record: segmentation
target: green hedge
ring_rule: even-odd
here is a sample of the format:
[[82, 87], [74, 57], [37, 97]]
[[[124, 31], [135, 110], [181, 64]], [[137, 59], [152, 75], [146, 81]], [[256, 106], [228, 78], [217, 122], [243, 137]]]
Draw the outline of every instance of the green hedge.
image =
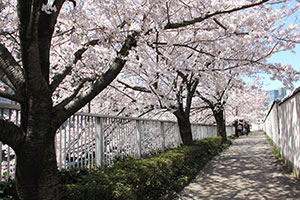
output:
[[13, 180], [10, 179], [6, 182], [0, 182], [0, 200], [9, 200], [18, 199], [17, 194], [16, 196], [15, 184]]
[[171, 196], [174, 192], [179, 191], [188, 183], [211, 158], [228, 146], [228, 144], [223, 146], [221, 137], [213, 137], [195, 142], [193, 145], [180, 147], [170, 150], [155, 157], [144, 159], [127, 158], [124, 160], [116, 162], [113, 166], [103, 169], [92, 171], [74, 169], [70, 171], [62, 171], [61, 175], [65, 195], [63, 199], [82, 200], [92, 200], [101, 199], [105, 200], [124, 199], [128, 200], [143, 199], [166, 199]]
[[[229, 146], [230, 142], [223, 145], [221, 137], [212, 137], [210, 138], [201, 140], [196, 142], [190, 146], [184, 146], [169, 150], [154, 157], [142, 159], [137, 159], [129, 157], [124, 159], [115, 161], [114, 165], [103, 169], [90, 170], [86, 169], [73, 169], [60, 171], [59, 175], [61, 182], [60, 186], [63, 192], [63, 199], [76, 200], [118, 200], [171, 199], [173, 194], [181, 190], [188, 183], [211, 158]], [[14, 185], [12, 181], [8, 183], [0, 184], [0, 199], [13, 199], [14, 194]]]

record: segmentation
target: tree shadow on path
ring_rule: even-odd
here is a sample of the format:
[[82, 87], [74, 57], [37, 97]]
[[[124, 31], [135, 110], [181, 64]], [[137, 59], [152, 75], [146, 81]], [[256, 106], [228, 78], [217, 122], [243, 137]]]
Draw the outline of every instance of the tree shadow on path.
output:
[[300, 186], [299, 182], [286, 176], [280, 162], [273, 154], [270, 146], [266, 139], [265, 135], [261, 132], [252, 132], [248, 137], [244, 136], [234, 141], [232, 146], [227, 150], [207, 164], [195, 179], [177, 195], [176, 200], [203, 199], [274, 199], [279, 200], [284, 199], [300, 199]]

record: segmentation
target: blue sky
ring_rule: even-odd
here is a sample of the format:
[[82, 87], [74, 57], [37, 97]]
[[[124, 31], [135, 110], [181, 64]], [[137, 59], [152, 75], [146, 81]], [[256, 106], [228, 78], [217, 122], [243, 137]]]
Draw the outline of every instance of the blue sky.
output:
[[[299, 44], [295, 47], [294, 51], [297, 53], [293, 53], [290, 51], [280, 52], [276, 54], [272, 55], [272, 57], [268, 59], [271, 62], [279, 62], [283, 64], [289, 64], [295, 69], [298, 71], [300, 71], [300, 46]], [[270, 77], [265, 76], [263, 80], [264, 85], [263, 88], [265, 90], [272, 90], [277, 89], [283, 86], [283, 84], [279, 81], [273, 81], [268, 78]], [[300, 85], [300, 81], [298, 81], [295, 85], [295, 86]]]

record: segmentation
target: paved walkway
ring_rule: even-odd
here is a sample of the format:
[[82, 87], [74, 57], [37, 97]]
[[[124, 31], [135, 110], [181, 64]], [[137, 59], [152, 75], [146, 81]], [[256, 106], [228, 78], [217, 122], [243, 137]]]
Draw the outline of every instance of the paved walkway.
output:
[[265, 199], [274, 199], [278, 200], [295, 199], [300, 199], [300, 184], [290, 177], [285, 174], [277, 158], [272, 154], [272, 150], [265, 136], [262, 132], [251, 132], [248, 137], [244, 136], [234, 141], [231, 147], [206, 165], [196, 178], [183, 191], [177, 195], [177, 200], [215, 199], [239, 199], [243, 200], [250, 199], [254, 199], [258, 200]]

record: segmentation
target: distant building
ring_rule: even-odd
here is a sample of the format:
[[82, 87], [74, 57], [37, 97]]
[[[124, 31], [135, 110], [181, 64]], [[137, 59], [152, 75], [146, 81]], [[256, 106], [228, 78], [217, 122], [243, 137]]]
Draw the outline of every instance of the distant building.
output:
[[269, 96], [267, 104], [269, 105], [272, 104], [275, 99], [278, 99], [279, 95], [279, 91], [277, 90], [271, 90], [267, 91], [267, 93], [268, 97]]
[[266, 91], [269, 97], [268, 100], [267, 104], [269, 105], [273, 103], [275, 99], [276, 100], [281, 100], [286, 96], [287, 90], [286, 88], [280, 88], [277, 90], [272, 90]]
[[285, 88], [279, 88], [278, 92], [279, 90], [279, 98], [280, 100], [284, 98], [285, 97], [287, 93], [287, 89]]

